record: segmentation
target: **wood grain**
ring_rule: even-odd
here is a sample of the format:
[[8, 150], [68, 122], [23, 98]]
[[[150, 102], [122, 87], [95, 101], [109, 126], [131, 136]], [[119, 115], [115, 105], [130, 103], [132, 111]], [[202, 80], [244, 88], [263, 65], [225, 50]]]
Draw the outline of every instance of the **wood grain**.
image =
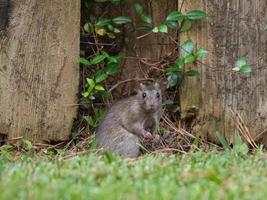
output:
[[37, 0], [11, 0], [10, 3], [12, 10], [9, 14], [9, 23], [6, 31], [1, 33], [0, 38], [0, 134], [8, 134], [8, 138], [14, 138], [22, 136], [33, 141], [37, 141], [66, 140], [70, 135], [73, 120], [76, 115], [76, 108], [70, 105], [76, 103], [79, 79], [79, 67], [77, 63], [79, 55], [80, 1], [64, 0], [53, 1]]
[[[181, 35], [181, 42], [190, 37], [196, 42], [198, 47], [207, 49], [209, 52], [208, 56], [201, 61], [206, 65], [189, 66], [188, 68], [197, 67], [201, 73], [200, 77], [188, 78], [185, 82], [182, 89], [181, 104], [183, 113], [192, 106], [196, 106], [200, 108], [199, 121], [199, 127], [194, 131], [198, 132], [212, 140], [216, 140], [215, 135], [216, 131], [224, 133], [229, 141], [233, 142], [234, 135], [236, 131], [234, 120], [230, 111], [231, 109], [240, 114], [248, 127], [253, 137], [267, 129], [267, 55], [267, 32], [263, 29], [267, 19], [267, 0], [203, 0], [199, 1], [186, 1], [183, 7], [183, 12], [195, 9], [203, 9], [208, 13], [209, 17], [207, 20], [194, 22], [192, 30], [187, 34]], [[235, 62], [241, 55], [247, 55], [248, 61], [253, 67], [253, 72], [249, 75], [243, 75], [232, 71]], [[262, 138], [262, 142], [267, 144], [266, 132]]]

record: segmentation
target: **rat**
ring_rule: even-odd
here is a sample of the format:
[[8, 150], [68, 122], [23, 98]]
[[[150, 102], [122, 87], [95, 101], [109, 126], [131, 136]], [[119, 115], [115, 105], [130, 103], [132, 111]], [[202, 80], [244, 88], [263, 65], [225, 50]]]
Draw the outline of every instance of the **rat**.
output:
[[139, 88], [137, 94], [121, 100], [116, 103], [108, 110], [107, 114], [102, 121], [96, 131], [96, 144], [98, 149], [111, 151], [123, 156], [128, 157], [137, 157], [141, 154], [140, 147], [140, 141], [143, 139], [153, 139], [153, 134], [158, 128], [162, 112], [162, 100], [161, 91], [158, 83], [147, 85], [141, 83]]

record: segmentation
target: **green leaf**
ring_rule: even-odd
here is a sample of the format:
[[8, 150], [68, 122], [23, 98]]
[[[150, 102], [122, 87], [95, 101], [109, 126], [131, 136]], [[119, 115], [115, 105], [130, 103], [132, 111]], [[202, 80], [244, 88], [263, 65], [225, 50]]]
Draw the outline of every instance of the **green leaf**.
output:
[[84, 26], [84, 28], [85, 32], [90, 33], [92, 33], [94, 29], [93, 25], [90, 23], [86, 23]]
[[86, 59], [82, 57], [80, 57], [79, 60], [79, 64], [90, 65], [91, 63]]
[[194, 45], [191, 39], [188, 39], [188, 40], [184, 42], [181, 46], [181, 53], [182, 57], [184, 57], [188, 55], [192, 54], [192, 53], [194, 49]]
[[139, 3], [135, 3], [134, 6], [135, 10], [139, 16], [143, 14], [143, 8]]
[[196, 70], [190, 70], [185, 72], [185, 76], [195, 76], [199, 75], [199, 72]]
[[152, 22], [152, 20], [150, 16], [143, 14], [139, 16], [141, 17], [140, 18], [145, 22], [151, 24]]
[[158, 26], [158, 28], [159, 32], [163, 33], [167, 33], [168, 32], [168, 28], [166, 24], [162, 24]]
[[112, 32], [116, 33], [120, 33], [120, 30], [117, 28], [111, 25], [108, 25], [108, 29]]
[[201, 57], [205, 56], [208, 52], [207, 51], [203, 49], [199, 49], [195, 54], [197, 57]]
[[178, 28], [178, 23], [174, 21], [167, 21], [166, 24], [169, 28], [176, 29]]
[[169, 72], [176, 72], [181, 71], [178, 67], [174, 66], [171, 66], [167, 68], [166, 71]]
[[123, 16], [119, 16], [115, 18], [112, 20], [115, 24], [122, 24], [131, 23], [132, 21], [129, 17]]
[[88, 125], [93, 127], [96, 128], [96, 124], [93, 119], [92, 116], [84, 116], [84, 119]]
[[247, 64], [244, 65], [239, 68], [239, 71], [242, 73], [248, 73], [252, 72], [252, 70], [251, 65]]
[[177, 11], [174, 11], [172, 12], [167, 16], [166, 21], [176, 21], [184, 19], [185, 17], [182, 13]]
[[154, 28], [150, 25], [142, 25], [138, 27], [137, 26], [137, 30], [141, 30], [150, 31]]
[[182, 21], [180, 31], [183, 32], [190, 30], [192, 26], [192, 21], [187, 19], [186, 19]]
[[264, 30], [267, 30], [267, 23], [264, 28]]
[[97, 74], [95, 78], [95, 82], [98, 83], [99, 83], [107, 79], [108, 75], [104, 73], [99, 73], [101, 74]]
[[86, 92], [83, 92], [82, 95], [83, 97], [87, 98], [90, 94], [87, 90]]
[[235, 67], [239, 68], [239, 70], [242, 66], [247, 64], [246, 59], [245, 57], [242, 57], [238, 58], [238, 59], [235, 63]]
[[185, 63], [183, 58], [179, 58], [181, 59], [177, 59], [175, 63], [175, 66], [179, 68], [180, 70], [182, 68]]
[[152, 32], [157, 33], [159, 32], [159, 30], [158, 26], [157, 26], [153, 28], [152, 31]]
[[95, 100], [95, 96], [91, 95], [89, 97], [90, 100]]
[[192, 20], [203, 19], [207, 18], [207, 16], [208, 16], [206, 12], [199, 10], [191, 10], [193, 11], [189, 11], [186, 15], [187, 18]]
[[86, 79], [87, 82], [90, 87], [94, 87], [95, 85], [95, 83], [93, 79], [87, 78]]
[[95, 90], [100, 91], [104, 91], [105, 90], [103, 86], [99, 85], [96, 85], [94, 88]]
[[96, 24], [96, 26], [105, 26], [111, 24], [112, 20], [110, 19], [104, 18], [102, 18], [98, 20]]
[[188, 63], [194, 62], [196, 59], [196, 57], [192, 55], [187, 55], [189, 56], [184, 57], [184, 62], [185, 64]]
[[117, 73], [118, 71], [118, 64], [116, 63], [109, 63], [106, 68], [106, 70], [105, 70], [108, 75], [113, 75]]
[[109, 1], [107, 0], [94, 0], [94, 1], [100, 3]]
[[109, 63], [108, 61], [108, 65], [110, 63], [117, 63], [124, 58], [123, 57], [121, 54], [119, 54], [114, 56], [109, 56], [108, 59]]
[[147, 23], [151, 23], [152, 21], [151, 17], [146, 15], [143, 11], [143, 7], [138, 3], [135, 3], [134, 6], [135, 10], [139, 16], [143, 21]]
[[100, 54], [102, 55], [98, 55], [91, 59], [90, 62], [92, 65], [97, 64], [103, 61], [107, 56], [104, 54]]
[[170, 76], [167, 77], [168, 84], [167, 88], [170, 88], [176, 85], [178, 81], [178, 76], [176, 74], [172, 73], [168, 75]]

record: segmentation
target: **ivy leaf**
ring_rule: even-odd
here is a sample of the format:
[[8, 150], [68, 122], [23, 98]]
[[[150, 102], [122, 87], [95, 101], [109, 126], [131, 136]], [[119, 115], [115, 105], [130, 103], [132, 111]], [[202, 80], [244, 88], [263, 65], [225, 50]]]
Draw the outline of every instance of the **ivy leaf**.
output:
[[139, 16], [143, 14], [143, 8], [139, 3], [135, 3], [134, 6], [135, 10]]
[[185, 76], [194, 76], [199, 75], [199, 72], [196, 70], [190, 70], [186, 72], [185, 71]]
[[88, 60], [83, 57], [80, 57], [79, 60], [79, 64], [90, 65], [91, 64]]
[[112, 32], [116, 33], [120, 33], [120, 30], [117, 28], [111, 25], [108, 25], [108, 29]]
[[251, 65], [247, 64], [244, 65], [239, 68], [239, 71], [242, 73], [250, 73], [252, 70]]
[[98, 35], [103, 36], [106, 34], [106, 29], [99, 27], [95, 27], [95, 31]]
[[84, 31], [88, 33], [92, 33], [94, 29], [93, 25], [90, 23], [86, 23], [84, 26]]
[[91, 59], [90, 62], [92, 65], [98, 64], [99, 63], [103, 61], [107, 56], [104, 54], [100, 54], [102, 55], [98, 55]]
[[201, 57], [205, 56], [208, 52], [204, 49], [200, 49], [194, 54], [198, 57]]
[[180, 31], [183, 32], [190, 30], [192, 26], [192, 21], [187, 19], [182, 21]]
[[171, 72], [167, 78], [168, 84], [167, 88], [170, 88], [176, 85], [178, 81], [178, 76], [176, 74], [172, 73]]
[[152, 23], [152, 20], [150, 16], [143, 14], [140, 16], [143, 21], [150, 24]]
[[199, 10], [191, 10], [193, 11], [189, 11], [186, 15], [187, 18], [192, 20], [203, 19], [207, 18], [207, 16], [208, 16], [206, 12]]
[[176, 66], [171, 66], [167, 68], [166, 71], [169, 72], [177, 72], [181, 70]]
[[158, 26], [158, 28], [159, 32], [163, 33], [167, 33], [168, 32], [168, 28], [166, 24], [162, 24]]
[[151, 17], [147, 15], [143, 12], [143, 8], [139, 3], [135, 3], [134, 6], [135, 10], [139, 16], [144, 22], [148, 23], [152, 23], [152, 21]]
[[98, 20], [96, 24], [96, 26], [103, 26], [101, 27], [111, 24], [112, 21], [110, 20], [112, 19], [102, 18]]
[[196, 59], [196, 57], [192, 55], [186, 55], [188, 56], [184, 57], [184, 62], [185, 64], [188, 63], [194, 62]]
[[82, 96], [86, 98], [88, 97], [90, 93], [87, 91], [85, 92], [84, 93], [83, 91]]
[[177, 11], [174, 11], [172, 12], [167, 16], [166, 21], [174, 21], [183, 20], [185, 17], [182, 13]]
[[150, 25], [142, 25], [138, 27], [137, 26], [137, 30], [143, 30], [148, 31], [152, 31], [153, 27]]
[[159, 32], [159, 30], [158, 26], [157, 26], [153, 28], [152, 31], [152, 32], [157, 33]]
[[105, 90], [103, 86], [99, 85], [96, 85], [94, 89], [98, 91], [104, 91]]
[[245, 57], [242, 57], [238, 58], [238, 59], [235, 63], [235, 67], [240, 69], [242, 66], [247, 64], [246, 59]]
[[117, 73], [118, 71], [118, 67], [117, 63], [112, 63], [114, 62], [110, 63], [109, 63], [106, 68], [106, 73], [109, 75], [113, 75]]
[[89, 97], [90, 100], [95, 100], [95, 96], [91, 95]]
[[95, 78], [95, 82], [98, 83], [99, 83], [107, 79], [108, 75], [105, 73], [99, 73], [101, 74], [97, 74]]
[[167, 21], [166, 24], [169, 28], [176, 29], [178, 28], [178, 26], [177, 22], [173, 21]]
[[181, 58], [177, 60], [176, 59], [175, 66], [178, 67], [180, 70], [182, 68], [185, 63], [184, 64], [184, 60], [185, 59]]
[[123, 16], [119, 16], [117, 17], [112, 20], [114, 23], [120, 25], [118, 24], [122, 24], [131, 23], [132, 21], [129, 17]]
[[108, 58], [108, 64], [111, 63], [118, 63], [121, 59], [122, 61], [123, 56], [120, 54], [113, 56], [106, 57]]
[[181, 53], [182, 57], [184, 57], [188, 55], [192, 54], [194, 47], [194, 45], [191, 39], [189, 39], [183, 43], [181, 47]]
[[102, 3], [103, 2], [107, 2], [109, 0], [93, 0], [96, 2]]
[[87, 82], [90, 87], [94, 87], [95, 85], [95, 83], [93, 79], [87, 78], [86, 79]]

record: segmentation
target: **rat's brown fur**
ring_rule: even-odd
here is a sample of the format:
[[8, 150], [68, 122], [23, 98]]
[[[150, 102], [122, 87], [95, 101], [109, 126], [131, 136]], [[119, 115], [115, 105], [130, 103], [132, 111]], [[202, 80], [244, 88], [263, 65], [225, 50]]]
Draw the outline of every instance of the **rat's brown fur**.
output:
[[98, 128], [96, 132], [96, 140], [98, 149], [109, 150], [119, 154], [128, 157], [136, 157], [140, 155], [140, 148], [139, 144], [141, 138], [147, 137], [151, 137], [150, 132], [154, 132], [158, 127], [159, 122], [161, 115], [162, 110], [161, 107], [162, 101], [161, 92], [158, 84], [147, 86], [141, 84], [137, 95], [126, 98], [118, 102], [111, 107], [108, 112], [104, 119]]

